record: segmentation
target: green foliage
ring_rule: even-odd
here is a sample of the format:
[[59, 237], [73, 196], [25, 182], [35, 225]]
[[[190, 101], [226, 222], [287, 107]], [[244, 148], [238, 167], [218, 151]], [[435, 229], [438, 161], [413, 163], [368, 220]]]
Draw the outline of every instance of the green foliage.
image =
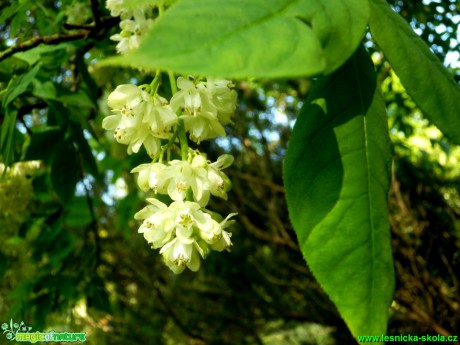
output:
[[460, 89], [449, 72], [432, 52], [424, 41], [417, 36], [406, 22], [397, 14], [391, 8], [384, 0], [371, 0], [372, 9], [369, 26], [373, 36], [408, 92], [418, 106], [431, 121], [451, 140], [460, 145], [460, 118], [457, 113], [460, 108]]
[[17, 97], [25, 92], [33, 80], [39, 70], [42, 65], [38, 64], [29, 71], [24, 74], [19, 76], [11, 81], [7, 88], [3, 97], [2, 106], [6, 109], [10, 103]]
[[0, 139], [1, 148], [2, 148], [1, 152], [5, 163], [10, 164], [13, 160], [13, 145], [17, 112], [9, 106], [12, 101], [25, 92], [42, 65], [38, 64], [26, 73], [11, 80], [3, 96], [2, 105], [5, 110], [6, 115], [2, 125]]
[[364, 49], [359, 49], [349, 62], [332, 75], [318, 82], [313, 88], [297, 120], [289, 144], [284, 167], [284, 177], [291, 220], [297, 233], [302, 251], [314, 275], [336, 305], [354, 334], [384, 334], [388, 317], [387, 311], [393, 295], [393, 270], [387, 208], [387, 200], [391, 171], [391, 152], [383, 100], [376, 88], [376, 78], [373, 65]]
[[51, 166], [51, 176], [53, 188], [61, 199], [64, 204], [67, 204], [73, 196], [75, 191], [75, 186], [79, 178], [78, 174], [79, 172], [79, 166], [77, 153], [70, 141], [64, 141], [61, 147], [59, 147], [55, 153]]
[[[267, 2], [262, 0], [248, 2], [241, 0], [218, 2], [211, 0], [183, 1], [172, 7], [156, 22], [139, 49], [126, 56], [107, 59], [104, 64], [141, 67], [151, 71], [159, 68], [168, 69], [181, 73], [192, 73], [206, 76], [236, 78], [255, 77], [261, 78], [290, 77], [306, 75], [311, 76], [322, 72], [330, 73], [346, 61], [356, 48], [363, 36], [369, 15], [369, 6], [367, 1], [351, 0], [347, 1], [281, 0]], [[159, 47], [152, 51], [151, 47]]]

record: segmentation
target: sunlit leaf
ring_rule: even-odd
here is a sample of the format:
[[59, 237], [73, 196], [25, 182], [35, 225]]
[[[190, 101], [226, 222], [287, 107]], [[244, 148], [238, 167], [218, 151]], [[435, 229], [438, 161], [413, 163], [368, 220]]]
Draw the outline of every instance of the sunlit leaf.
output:
[[129, 9], [136, 9], [143, 8], [148, 6], [169, 5], [173, 4], [174, 3], [178, 1], [176, 0], [124, 0], [123, 4], [124, 8]]
[[329, 73], [344, 63], [358, 45], [364, 34], [369, 14], [369, 6], [367, 1], [351, 0], [346, 1], [288, 0], [265, 1], [261, 0], [233, 0], [222, 2], [211, 0], [180, 1], [158, 19], [138, 50], [123, 57], [116, 57], [105, 61], [105, 63], [144, 68], [149, 70], [162, 69], [170, 69], [177, 72], [236, 78], [253, 77], [288, 77], [306, 75], [315, 75], [323, 72]]
[[344, 67], [315, 85], [297, 120], [288, 147], [285, 163], [284, 174], [289, 212], [305, 259], [320, 284], [335, 304], [354, 335], [371, 334], [385, 334], [388, 317], [388, 310], [393, 294], [393, 272], [387, 204], [391, 167], [391, 148], [388, 135], [386, 114], [383, 101], [376, 89], [376, 79], [373, 65], [364, 49], [360, 48]]
[[450, 73], [430, 50], [426, 43], [419, 37], [415, 33], [407, 22], [399, 15], [394, 12], [386, 1], [380, 0], [371, 0], [371, 8], [370, 29], [373, 37], [383, 51], [385, 58], [387, 58], [409, 94], [428, 119], [434, 123], [447, 137], [457, 144], [460, 144], [460, 89]]

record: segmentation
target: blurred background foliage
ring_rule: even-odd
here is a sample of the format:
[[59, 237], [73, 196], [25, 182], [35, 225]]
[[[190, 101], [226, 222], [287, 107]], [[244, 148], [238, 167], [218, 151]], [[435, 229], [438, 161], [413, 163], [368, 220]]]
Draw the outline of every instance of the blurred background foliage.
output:
[[[126, 149], [101, 129], [101, 121], [108, 113], [106, 97], [118, 85], [124, 83], [149, 84], [152, 77], [135, 70], [95, 67], [97, 60], [115, 54], [115, 44], [108, 38], [117, 31], [117, 19], [109, 17], [102, 1], [65, 0], [59, 1], [5, 0], [0, 3], [0, 93], [4, 105], [0, 114], [1, 129], [11, 126], [14, 137], [11, 161], [15, 165], [7, 171], [4, 164], [0, 165], [0, 313], [0, 323], [10, 320], [23, 321], [37, 330], [87, 332], [89, 344], [355, 344], [353, 339], [335, 308], [315, 281], [304, 262], [287, 214], [281, 170], [284, 154], [296, 115], [308, 93], [312, 81], [306, 79], [241, 81], [237, 83], [240, 104], [227, 138], [200, 144], [211, 160], [225, 152], [235, 155], [235, 164], [226, 171], [234, 184], [228, 201], [214, 201], [212, 208], [224, 213], [239, 212], [238, 223], [233, 229], [234, 246], [230, 253], [212, 254], [198, 273], [185, 272], [177, 277], [164, 266], [160, 257], [137, 232], [138, 225], [132, 217], [143, 205], [146, 195], [137, 188], [131, 169], [149, 160], [147, 155], [127, 156]], [[390, 214], [397, 281], [388, 334], [456, 334], [460, 328], [459, 272], [460, 266], [460, 149], [451, 143], [426, 119], [413, 103], [377, 46], [367, 38], [366, 43], [376, 65], [388, 111], [388, 117], [394, 152], [393, 178], [390, 193]], [[459, 31], [460, 6], [457, 0], [391, 1], [391, 5], [406, 19], [460, 81]], [[162, 94], [167, 94], [168, 83], [165, 77]]]

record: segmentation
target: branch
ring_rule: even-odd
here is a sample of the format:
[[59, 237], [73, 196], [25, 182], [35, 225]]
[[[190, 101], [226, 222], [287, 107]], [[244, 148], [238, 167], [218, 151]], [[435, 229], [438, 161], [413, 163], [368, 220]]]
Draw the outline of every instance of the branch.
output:
[[57, 34], [46, 36], [42, 36], [34, 37], [27, 41], [18, 43], [0, 53], [0, 61], [18, 52], [22, 52], [27, 51], [37, 46], [42, 43], [50, 45], [55, 45], [64, 42], [73, 41], [82, 39], [98, 37], [102, 32], [110, 30], [115, 25], [119, 22], [119, 19], [114, 17], [106, 17], [100, 18], [98, 17], [99, 24], [97, 23], [78, 25], [76, 25], [65, 23], [63, 28], [70, 29], [80, 29], [81, 31], [69, 34]]
[[1, 53], [0, 54], [0, 61], [18, 52], [27, 51], [37, 46], [42, 43], [51, 45], [55, 45], [64, 42], [70, 41], [77, 40], [88, 37], [90, 31], [85, 30], [74, 34], [65, 35], [61, 34], [57, 34], [48, 36], [36, 37], [24, 42], [18, 43], [9, 48]]

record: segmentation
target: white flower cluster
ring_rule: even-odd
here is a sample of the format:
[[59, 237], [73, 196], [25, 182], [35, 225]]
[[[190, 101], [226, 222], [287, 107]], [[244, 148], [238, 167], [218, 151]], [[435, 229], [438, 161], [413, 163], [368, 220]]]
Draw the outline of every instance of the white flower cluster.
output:
[[[171, 99], [169, 105], [166, 99], [156, 94], [153, 96], [134, 85], [128, 84], [120, 85], [108, 96], [108, 104], [114, 114], [103, 119], [103, 128], [107, 130], [114, 130], [114, 136], [119, 143], [128, 145], [128, 153], [137, 153], [142, 144], [152, 158], [160, 151], [160, 139], [170, 139], [180, 118], [184, 121], [185, 130], [189, 133], [190, 139], [198, 143], [204, 140], [214, 138], [219, 135], [225, 137], [225, 130], [223, 126], [232, 122], [231, 117], [236, 107], [237, 93], [232, 89], [233, 85], [230, 81], [209, 79], [205, 82], [195, 82], [180, 76], [177, 81], [177, 85], [180, 90]], [[175, 113], [182, 113], [179, 117]]]
[[[174, 273], [180, 273], [187, 267], [193, 271], [198, 270], [202, 261], [211, 250], [222, 251], [231, 247], [231, 234], [224, 230], [235, 221], [229, 219], [236, 214], [231, 214], [224, 219], [219, 215], [206, 209], [211, 196], [227, 199], [227, 193], [231, 187], [230, 179], [221, 171], [232, 164], [233, 156], [226, 154], [220, 156], [216, 162], [209, 161], [204, 154], [188, 148], [188, 143], [183, 147], [187, 131], [191, 140], [197, 142], [218, 136], [225, 136], [225, 131], [223, 126], [232, 122], [231, 118], [236, 107], [236, 94], [230, 81], [210, 79], [201, 81], [190, 78], [179, 77], [177, 81], [178, 90], [169, 101], [157, 94], [155, 85], [140, 87], [127, 84], [118, 86], [108, 97], [108, 104], [113, 113], [102, 121], [103, 128], [114, 131], [114, 137], [120, 143], [127, 145], [129, 154], [138, 152], [142, 144], [153, 161], [134, 168], [131, 173], [138, 173], [137, 181], [141, 191], [167, 195], [173, 202], [168, 206], [155, 198], [146, 199], [150, 204], [136, 214], [134, 218], [144, 220], [139, 230], [154, 249], [159, 248], [166, 264]], [[169, 157], [176, 152], [181, 152], [181, 159], [163, 159], [165, 152]]]
[[186, 130], [190, 132], [190, 139], [198, 143], [203, 140], [221, 136], [225, 137], [225, 131], [222, 125], [224, 125], [232, 123], [231, 118], [236, 107], [237, 93], [230, 88], [234, 86], [229, 80], [222, 80], [208, 79], [207, 82], [195, 82], [189, 79], [178, 77], [177, 85], [180, 90], [171, 98], [171, 106], [174, 111], [181, 110]]
[[187, 267], [194, 272], [200, 268], [201, 262], [200, 256], [204, 259], [211, 250], [221, 251], [229, 248], [232, 244], [230, 238], [231, 234], [224, 230], [233, 222], [228, 219], [236, 214], [231, 214], [221, 222], [217, 221], [196, 202], [184, 201], [175, 201], [168, 206], [156, 199], [150, 198], [146, 200], [151, 203], [135, 215], [135, 219], [143, 219], [144, 221], [138, 231], [144, 234], [144, 238], [155, 248], [161, 248], [160, 252], [163, 256], [166, 265], [175, 273], [181, 273]]
[[143, 37], [152, 25], [153, 21], [149, 16], [147, 8], [142, 8], [131, 10], [126, 10], [126, 5], [124, 0], [107, 0], [106, 6], [110, 11], [112, 16], [120, 16], [121, 20], [120, 24], [121, 32], [111, 36], [111, 40], [119, 42], [116, 47], [117, 52], [121, 54], [125, 54], [138, 48]]
[[[231, 234], [224, 230], [235, 221], [229, 219], [236, 214], [231, 214], [224, 218], [206, 208], [211, 196], [227, 199], [227, 193], [231, 187], [230, 179], [221, 171], [232, 164], [233, 156], [225, 154], [219, 157], [216, 162], [207, 161], [206, 155], [189, 148], [186, 133], [190, 139], [198, 144], [204, 140], [226, 135], [224, 125], [232, 123], [232, 117], [236, 107], [237, 93], [232, 89], [234, 85], [228, 80], [208, 79], [204, 81], [190, 77], [178, 77], [177, 85], [172, 85], [173, 95], [169, 102], [157, 94], [159, 79], [158, 73], [152, 84], [139, 87], [128, 84], [118, 86], [108, 97], [108, 104], [113, 113], [104, 119], [102, 125], [105, 130], [113, 130], [116, 141], [127, 146], [128, 154], [137, 153], [142, 145], [152, 159], [151, 163], [143, 164], [133, 169], [131, 173], [138, 173], [138, 184], [141, 191], [167, 195], [172, 201], [169, 206], [154, 197], [146, 199], [150, 204], [136, 214], [135, 219], [144, 220], [139, 230], [153, 249], [159, 248], [166, 264], [174, 273], [180, 273], [187, 267], [194, 272], [200, 268], [201, 262], [212, 250], [222, 251], [231, 247]], [[151, 12], [148, 8], [127, 9], [127, 0], [107, 0], [106, 5], [112, 16], [121, 16], [121, 32], [110, 38], [118, 42], [116, 49], [121, 55], [138, 48], [143, 37], [152, 25]], [[169, 159], [178, 152], [181, 159]], [[168, 159], [164, 160], [165, 153]]]
[[162, 163], [158, 163], [142, 164], [131, 171], [138, 174], [138, 184], [141, 190], [145, 191], [152, 189], [155, 193], [164, 194], [168, 194], [171, 199], [175, 201], [183, 201], [186, 197], [186, 193], [190, 188], [193, 193], [193, 199], [201, 206], [207, 206], [211, 194], [227, 200], [227, 192], [231, 187], [231, 182], [221, 170], [231, 165], [233, 161], [233, 157], [227, 154], [220, 156], [216, 162], [212, 163], [208, 162], [203, 155], [197, 154], [191, 161], [173, 160], [168, 162], [168, 166]]
[[114, 130], [114, 137], [120, 143], [128, 145], [128, 154], [137, 153], [143, 144], [147, 152], [152, 158], [159, 152], [161, 144], [160, 139], [169, 139], [172, 135], [172, 130], [177, 124], [178, 118], [171, 108], [166, 100], [156, 94], [153, 96], [134, 85], [128, 84], [124, 84], [117, 87], [108, 97], [108, 104], [114, 114], [105, 118], [102, 124], [103, 128], [107, 130]]

